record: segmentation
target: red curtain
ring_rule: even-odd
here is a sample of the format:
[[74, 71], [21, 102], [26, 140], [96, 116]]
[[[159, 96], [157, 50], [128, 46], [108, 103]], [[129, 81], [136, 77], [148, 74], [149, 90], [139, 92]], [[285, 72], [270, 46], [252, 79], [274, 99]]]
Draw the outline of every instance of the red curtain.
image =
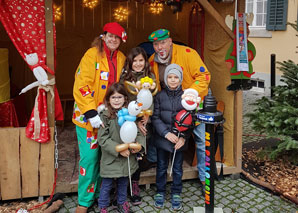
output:
[[[45, 11], [44, 0], [0, 0], [0, 19], [10, 38], [14, 44], [21, 56], [25, 59], [25, 54], [37, 53], [39, 61], [37, 65], [31, 66], [28, 64], [32, 71], [36, 66], [40, 66], [53, 75], [54, 75], [54, 71], [49, 68], [46, 64], [46, 47], [45, 24]], [[63, 116], [61, 104], [58, 93], [55, 87], [55, 116], [56, 120], [63, 120]]]

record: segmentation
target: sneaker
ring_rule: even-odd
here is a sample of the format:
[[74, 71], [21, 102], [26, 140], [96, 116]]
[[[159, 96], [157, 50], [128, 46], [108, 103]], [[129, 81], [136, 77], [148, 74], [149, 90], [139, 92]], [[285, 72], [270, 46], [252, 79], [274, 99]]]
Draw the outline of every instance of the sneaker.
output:
[[154, 202], [155, 200], [154, 205], [156, 208], [163, 208], [164, 204], [164, 195], [158, 193], [158, 195], [157, 193], [154, 197]]
[[107, 207], [103, 207], [105, 208], [100, 208], [100, 211], [98, 212], [103, 213], [108, 213]]
[[172, 201], [171, 199], [172, 205], [172, 210], [176, 211], [182, 209], [182, 200], [180, 196], [181, 195], [175, 194], [172, 196]]
[[135, 206], [142, 204], [142, 201], [140, 196], [133, 195], [131, 198], [131, 204]]
[[142, 203], [140, 195], [140, 190], [138, 181], [132, 181], [132, 190], [133, 196], [131, 198], [132, 205], [140, 205]]
[[122, 204], [121, 206], [119, 203], [117, 209], [119, 213], [130, 213], [130, 209], [129, 204], [127, 201]]

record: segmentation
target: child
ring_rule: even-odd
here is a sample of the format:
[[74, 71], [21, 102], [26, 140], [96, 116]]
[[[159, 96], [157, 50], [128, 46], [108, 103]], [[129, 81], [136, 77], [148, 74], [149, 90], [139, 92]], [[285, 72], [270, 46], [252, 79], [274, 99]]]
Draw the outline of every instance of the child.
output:
[[[117, 206], [119, 212], [130, 212], [128, 202], [126, 201], [127, 197], [128, 177], [129, 173], [128, 168], [128, 162], [127, 157], [129, 157], [130, 163], [130, 171], [132, 175], [138, 168], [138, 165], [135, 154], [141, 150], [125, 150], [118, 153], [115, 148], [117, 144], [122, 144], [120, 136], [120, 127], [118, 123], [117, 112], [123, 107], [127, 107], [128, 97], [123, 85], [119, 83], [113, 83], [108, 89], [104, 99], [104, 103], [107, 109], [101, 112], [100, 116], [105, 126], [99, 129], [98, 138], [99, 143], [102, 152], [100, 164], [100, 172], [102, 179], [102, 181], [98, 203], [101, 212], [107, 212], [107, 208], [110, 203], [110, 193], [113, 183], [114, 178], [117, 183]], [[145, 142], [139, 131], [135, 140], [143, 146], [144, 146]]]
[[[120, 77], [120, 82], [124, 84], [125, 81], [128, 81], [132, 83], [135, 83], [146, 76], [151, 77], [149, 78], [155, 79], [154, 74], [150, 71], [150, 67], [147, 59], [147, 55], [144, 49], [140, 47], [134, 47], [130, 52], [127, 57], [122, 73]], [[141, 205], [141, 200], [139, 186], [140, 172], [146, 170], [152, 165], [143, 157], [143, 159], [139, 161], [139, 169], [132, 175], [133, 195], [131, 198], [132, 205]], [[150, 120], [148, 124], [149, 116], [150, 115], [146, 115], [139, 119], [137, 123], [138, 127], [143, 134], [149, 140], [151, 135], [150, 133], [151, 127]], [[136, 100], [136, 95], [132, 94], [127, 90], [129, 101]], [[128, 86], [129, 90], [136, 91], [136, 88], [132, 87], [133, 86]], [[152, 146], [148, 148], [149, 150], [156, 149]], [[152, 110], [154, 107], [149, 108]]]
[[178, 210], [182, 208], [182, 200], [180, 196], [182, 189], [182, 179], [183, 171], [182, 167], [183, 161], [183, 151], [186, 147], [185, 142], [185, 138], [190, 134], [186, 134], [182, 137], [177, 137], [172, 131], [176, 114], [183, 109], [184, 109], [181, 103], [181, 97], [183, 93], [181, 85], [183, 76], [183, 72], [180, 66], [176, 64], [171, 64], [166, 67], [164, 75], [165, 88], [156, 95], [154, 102], [154, 112], [152, 118], [152, 122], [155, 132], [154, 137], [155, 145], [157, 149], [157, 162], [156, 179], [157, 193], [154, 198], [155, 202], [154, 205], [158, 208], [163, 208], [166, 193], [167, 171], [169, 158], [176, 148], [176, 153], [173, 166], [173, 182], [171, 188], [171, 201], [173, 210]]

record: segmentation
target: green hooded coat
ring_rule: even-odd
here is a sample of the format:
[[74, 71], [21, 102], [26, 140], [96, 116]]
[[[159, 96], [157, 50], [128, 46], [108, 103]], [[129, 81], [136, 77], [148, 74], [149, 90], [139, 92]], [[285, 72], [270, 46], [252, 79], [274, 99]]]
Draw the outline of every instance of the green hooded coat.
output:
[[[105, 127], [100, 127], [98, 134], [98, 138], [99, 144], [101, 148], [102, 153], [100, 163], [100, 176], [104, 178], [114, 178], [125, 177], [129, 175], [128, 166], [128, 158], [124, 157], [119, 153], [115, 149], [116, 145], [123, 143], [120, 138], [120, 127], [118, 123], [118, 118], [112, 119], [108, 118], [108, 110], [103, 110], [100, 115], [101, 119], [103, 122]], [[138, 164], [136, 158], [136, 154], [131, 153], [129, 157], [130, 165], [130, 173], [133, 174], [138, 168]], [[136, 138], [136, 142], [140, 143], [144, 150], [145, 146], [145, 139], [142, 135], [138, 129], [138, 134]]]

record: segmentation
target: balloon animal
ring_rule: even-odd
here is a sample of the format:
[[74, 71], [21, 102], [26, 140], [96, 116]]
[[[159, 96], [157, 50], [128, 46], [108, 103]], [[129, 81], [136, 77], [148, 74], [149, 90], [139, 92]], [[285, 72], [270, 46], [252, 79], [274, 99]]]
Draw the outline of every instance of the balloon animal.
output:
[[128, 109], [126, 108], [121, 109], [118, 113], [118, 123], [120, 126], [120, 137], [124, 144], [120, 144], [116, 146], [116, 151], [119, 152], [123, 151], [129, 148], [134, 149], [137, 147], [138, 150], [138, 147], [140, 151], [142, 145], [138, 144], [138, 146], [135, 145], [136, 143], [132, 145], [130, 144], [134, 143], [137, 135], [137, 127], [135, 123], [136, 117], [136, 115], [140, 113], [142, 109], [142, 103], [139, 103], [135, 101], [131, 101], [128, 106]]

